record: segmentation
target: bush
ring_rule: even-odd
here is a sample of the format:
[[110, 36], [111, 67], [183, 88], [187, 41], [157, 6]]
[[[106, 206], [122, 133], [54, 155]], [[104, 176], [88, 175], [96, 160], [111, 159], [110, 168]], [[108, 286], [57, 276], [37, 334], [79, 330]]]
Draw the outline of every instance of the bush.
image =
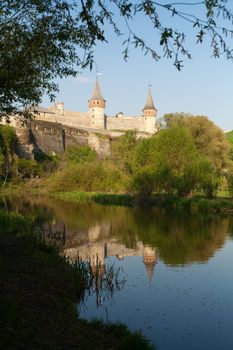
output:
[[119, 192], [125, 190], [126, 177], [120, 170], [110, 163], [104, 162], [101, 163], [96, 161], [89, 163], [69, 164], [65, 167], [61, 168], [58, 172], [53, 175], [50, 180], [50, 189], [54, 191], [86, 191], [91, 192], [95, 191], [104, 192]]
[[16, 213], [8, 213], [2, 210], [0, 210], [0, 233], [13, 233], [17, 232], [17, 235], [29, 234], [31, 227], [31, 223], [23, 217], [20, 215]]
[[18, 162], [18, 171], [22, 179], [37, 177], [41, 176], [42, 172], [42, 166], [35, 161], [33, 160], [22, 159], [18, 159], [17, 164]]
[[137, 172], [133, 174], [131, 188], [134, 192], [140, 193], [139, 194], [144, 196], [147, 197], [151, 196], [151, 195], [155, 188], [156, 180], [155, 174], [151, 168], [147, 167], [148, 168], [143, 168], [142, 170]]
[[86, 146], [77, 146], [79, 147], [74, 146], [73, 147], [69, 147], [65, 152], [63, 158], [65, 162], [72, 163], [82, 163], [95, 161], [97, 159], [97, 155], [95, 151], [90, 148]]

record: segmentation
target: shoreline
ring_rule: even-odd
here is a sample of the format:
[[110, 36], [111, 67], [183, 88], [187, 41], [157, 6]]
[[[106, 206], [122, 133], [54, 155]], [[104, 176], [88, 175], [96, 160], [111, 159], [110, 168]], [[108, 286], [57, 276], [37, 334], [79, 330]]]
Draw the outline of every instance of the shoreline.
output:
[[97, 320], [89, 321], [79, 318], [77, 308], [77, 304], [85, 291], [85, 271], [83, 272], [61, 255], [55, 247], [46, 244], [37, 238], [33, 232], [30, 222], [26, 220], [19, 214], [10, 214], [0, 210], [0, 244], [2, 249], [0, 269], [2, 278], [6, 283], [0, 284], [0, 291], [1, 297], [0, 306], [2, 322], [2, 327], [0, 331], [2, 349], [24, 349], [26, 345], [28, 350], [46, 349], [50, 350], [59, 349], [67, 349], [71, 350], [82, 349], [132, 349], [153, 350], [154, 348], [141, 333], [129, 330], [125, 325], [118, 323], [105, 323]]
[[0, 190], [0, 196], [6, 197], [31, 196], [45, 196], [69, 202], [82, 203], [94, 203], [104, 205], [128, 206], [129, 207], [140, 206], [165, 208], [178, 211], [183, 210], [187, 212], [193, 213], [206, 211], [216, 213], [233, 213], [233, 198], [227, 197], [217, 196], [211, 199], [205, 197], [200, 195], [196, 195], [188, 198], [179, 197], [175, 195], [157, 193], [149, 197], [145, 197], [133, 194], [125, 193], [111, 193], [95, 192], [73, 191], [63, 191], [65, 192], [58, 191], [48, 192], [46, 186], [42, 186], [36, 182], [17, 185], [12, 185]]
[[141, 206], [156, 207], [170, 209], [179, 211], [184, 210], [191, 213], [196, 212], [202, 212], [204, 211], [220, 213], [233, 213], [233, 202], [232, 198], [217, 197], [212, 199], [208, 199], [201, 196], [197, 196], [190, 198], [181, 198], [174, 195], [160, 194], [156, 194], [148, 198], [135, 196], [130, 194], [112, 194], [100, 193], [80, 192], [76, 192], [54, 192], [50, 194], [51, 197], [70, 202], [82, 203], [93, 202], [98, 204], [107, 205], [120, 205], [132, 207], [135, 206]]

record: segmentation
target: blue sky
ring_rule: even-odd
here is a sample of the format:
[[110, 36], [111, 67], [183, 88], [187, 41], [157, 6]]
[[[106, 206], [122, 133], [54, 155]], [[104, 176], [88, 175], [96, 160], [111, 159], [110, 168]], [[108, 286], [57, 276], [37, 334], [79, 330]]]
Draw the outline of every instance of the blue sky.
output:
[[[202, 45], [196, 45], [192, 27], [184, 22], [176, 21], [175, 25], [181, 28], [187, 32], [186, 44], [191, 51], [193, 60], [185, 60], [183, 69], [179, 72], [173, 65], [173, 61], [163, 58], [156, 63], [149, 55], [145, 57], [142, 51], [131, 48], [128, 62], [123, 61], [122, 50], [122, 42], [125, 37], [117, 38], [112, 32], [110, 28], [106, 27], [108, 44], [97, 44], [95, 48], [95, 60], [102, 75], [99, 80], [103, 96], [106, 100], [106, 115], [113, 115], [121, 111], [128, 115], [140, 115], [146, 99], [148, 84], [153, 84], [151, 89], [155, 104], [158, 110], [158, 117], [162, 117], [165, 113], [176, 112], [185, 112], [197, 115], [206, 115], [215, 123], [224, 130], [233, 130], [233, 101], [232, 97], [233, 71], [233, 63], [223, 58], [217, 59], [211, 57], [211, 50], [207, 39]], [[59, 80], [60, 91], [56, 100], [65, 102], [65, 108], [78, 111], [87, 111], [87, 101], [92, 92], [96, 75], [95, 67], [91, 72], [87, 70], [82, 72], [77, 78]], [[140, 15], [132, 24], [134, 30], [156, 47], [158, 47], [158, 37]], [[169, 23], [170, 19], [166, 13], [161, 13], [162, 18]], [[45, 96], [43, 106], [51, 104]], [[126, 27], [121, 22], [123, 31], [127, 33]]]

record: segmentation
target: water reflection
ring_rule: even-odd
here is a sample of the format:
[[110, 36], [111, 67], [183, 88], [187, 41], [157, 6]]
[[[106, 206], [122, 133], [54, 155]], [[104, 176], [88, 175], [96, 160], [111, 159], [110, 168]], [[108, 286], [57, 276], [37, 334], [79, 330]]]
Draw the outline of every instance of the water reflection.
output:
[[[199, 348], [218, 350], [233, 350], [233, 340], [231, 323], [233, 310], [233, 281], [232, 277], [233, 255], [233, 220], [232, 216], [208, 215], [189, 215], [162, 210], [103, 206], [92, 204], [79, 205], [41, 197], [13, 200], [5, 199], [5, 203], [0, 201], [0, 206], [23, 214], [32, 220], [38, 228], [45, 227], [45, 239], [57, 242], [70, 259], [78, 253], [83, 259], [87, 257], [91, 258], [92, 269], [96, 270], [98, 258], [100, 266], [100, 275], [107, 267], [107, 259], [111, 260], [126, 273], [127, 282], [121, 292], [114, 295], [115, 303], [109, 301], [103, 302], [103, 295], [88, 297], [87, 309], [81, 316], [88, 318], [97, 317], [106, 320], [126, 322], [133, 329], [142, 329], [143, 333], [156, 344], [158, 350], [167, 349], [193, 350]], [[102, 306], [96, 309], [96, 304]]]
[[60, 236], [59, 244], [70, 257], [79, 250], [80, 256], [84, 257], [90, 255], [94, 262], [96, 254], [103, 263], [107, 256], [114, 256], [121, 260], [127, 256], [140, 256], [145, 265], [149, 280], [151, 279], [158, 258], [168, 265], [185, 265], [197, 262], [202, 263], [207, 261], [214, 255], [215, 251], [223, 246], [227, 233], [233, 225], [231, 217], [204, 215], [193, 216], [182, 213], [171, 213], [164, 210], [102, 206], [94, 204], [80, 205], [42, 197], [40, 198], [29, 198], [25, 200], [16, 200], [12, 201], [4, 199], [1, 203], [2, 207], [7, 207], [28, 217], [34, 221], [35, 225], [44, 227], [48, 239], [53, 239]]

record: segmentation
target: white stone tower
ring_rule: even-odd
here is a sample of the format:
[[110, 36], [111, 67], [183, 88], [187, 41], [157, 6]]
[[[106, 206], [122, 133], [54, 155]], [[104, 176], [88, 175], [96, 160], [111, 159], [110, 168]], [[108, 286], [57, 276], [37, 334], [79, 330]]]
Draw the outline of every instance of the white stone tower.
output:
[[96, 78], [96, 82], [94, 90], [92, 96], [88, 101], [89, 108], [89, 112], [91, 116], [91, 127], [101, 129], [105, 129], [105, 102], [106, 102], [102, 96], [98, 81]]
[[151, 281], [153, 276], [155, 265], [157, 261], [156, 249], [151, 247], [152, 246], [146, 245], [144, 246], [143, 257], [143, 261], [145, 265], [149, 281]]
[[156, 132], [158, 128], [156, 121], [157, 110], [154, 105], [153, 99], [151, 93], [150, 88], [149, 88], [146, 102], [144, 108], [142, 109], [143, 115], [142, 114], [143, 124], [143, 131], [151, 133]]

